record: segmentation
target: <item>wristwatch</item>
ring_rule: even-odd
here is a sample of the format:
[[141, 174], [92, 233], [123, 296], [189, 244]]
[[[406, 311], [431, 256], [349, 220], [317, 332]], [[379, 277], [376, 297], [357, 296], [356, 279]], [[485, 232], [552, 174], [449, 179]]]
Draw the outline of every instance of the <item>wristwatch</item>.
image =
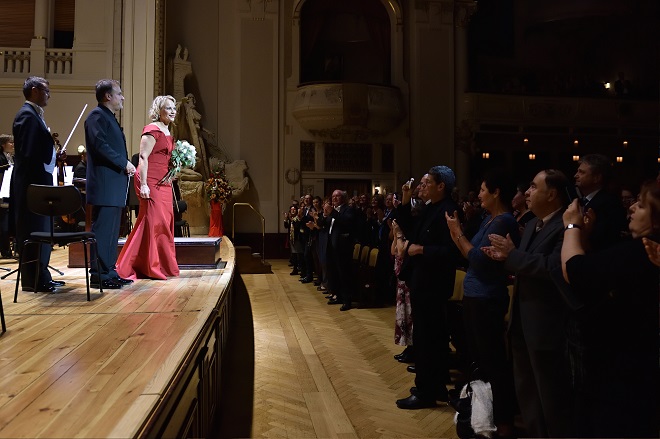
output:
[[581, 229], [582, 227], [582, 226], [578, 224], [570, 223], [565, 228], [565, 230], [572, 229]]

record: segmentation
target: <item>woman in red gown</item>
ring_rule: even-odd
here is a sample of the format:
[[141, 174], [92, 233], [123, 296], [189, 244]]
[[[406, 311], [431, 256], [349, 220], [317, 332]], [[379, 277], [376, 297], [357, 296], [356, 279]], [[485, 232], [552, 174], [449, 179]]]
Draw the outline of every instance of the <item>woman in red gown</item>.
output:
[[131, 279], [141, 278], [162, 279], [180, 275], [176, 258], [174, 240], [173, 197], [171, 182], [162, 182], [163, 177], [168, 173], [170, 159], [173, 148], [173, 141], [168, 127], [174, 120], [176, 113], [176, 102], [172, 96], [159, 96], [154, 99], [149, 114], [154, 122], [144, 127], [140, 143], [139, 162], [135, 176], [135, 189], [140, 199], [139, 213], [135, 224], [118, 258], [117, 271], [122, 278]]

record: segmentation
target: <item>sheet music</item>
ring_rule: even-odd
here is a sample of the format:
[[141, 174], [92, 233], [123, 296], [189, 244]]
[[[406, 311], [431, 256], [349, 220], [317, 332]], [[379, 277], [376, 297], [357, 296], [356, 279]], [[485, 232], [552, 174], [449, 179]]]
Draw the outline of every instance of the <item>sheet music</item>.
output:
[[64, 166], [63, 173], [64, 171], [64, 185], [72, 185], [73, 183], [73, 166]]
[[58, 169], [59, 168], [55, 167], [52, 172], [53, 182], [53, 186], [58, 186]]
[[4, 172], [4, 174], [0, 188], [0, 197], [5, 198], [9, 198], [10, 194], [10, 184], [11, 178], [13, 171], [13, 165], [10, 165], [8, 169]]

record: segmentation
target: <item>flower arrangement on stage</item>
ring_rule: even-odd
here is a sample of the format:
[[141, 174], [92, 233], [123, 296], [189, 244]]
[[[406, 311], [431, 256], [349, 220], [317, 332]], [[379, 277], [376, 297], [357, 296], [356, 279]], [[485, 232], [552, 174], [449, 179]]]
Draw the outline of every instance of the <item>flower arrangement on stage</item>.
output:
[[215, 202], [224, 203], [232, 198], [232, 192], [233, 188], [227, 180], [223, 171], [218, 169], [219, 170], [212, 171], [210, 176], [205, 184], [206, 197], [209, 202]]
[[170, 183], [181, 170], [183, 168], [194, 168], [196, 164], [196, 152], [195, 147], [185, 140], [177, 140], [172, 151], [168, 173], [161, 179], [159, 183]]

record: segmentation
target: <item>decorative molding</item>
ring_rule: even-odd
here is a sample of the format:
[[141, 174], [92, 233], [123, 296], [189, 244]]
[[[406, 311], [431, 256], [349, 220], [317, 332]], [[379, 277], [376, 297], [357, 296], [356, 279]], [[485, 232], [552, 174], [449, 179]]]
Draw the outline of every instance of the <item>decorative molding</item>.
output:
[[356, 83], [347, 83], [341, 84], [329, 83], [308, 85], [300, 87], [294, 100], [293, 115], [300, 125], [317, 139], [328, 139], [348, 141], [362, 141], [382, 136], [396, 129], [405, 114], [401, 93], [398, 88]]
[[269, 4], [274, 2], [276, 0], [243, 0], [241, 10], [250, 14], [252, 19], [256, 21], [260, 21], [265, 20], [266, 13], [269, 9]]
[[477, 1], [469, 0], [457, 0], [455, 3], [454, 20], [455, 26], [461, 28], [467, 29], [472, 16], [476, 12], [478, 8]]

